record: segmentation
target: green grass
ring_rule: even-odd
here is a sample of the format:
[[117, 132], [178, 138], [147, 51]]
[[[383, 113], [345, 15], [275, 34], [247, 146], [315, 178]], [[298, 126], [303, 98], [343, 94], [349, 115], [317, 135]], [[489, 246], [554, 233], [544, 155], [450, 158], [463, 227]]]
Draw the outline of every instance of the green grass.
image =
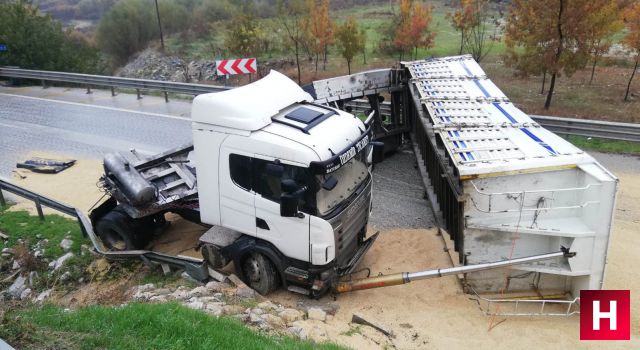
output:
[[[36, 216], [31, 215], [26, 211], [12, 211], [2, 207], [0, 211], [0, 231], [9, 237], [4, 247], [10, 247], [15, 249], [15, 256], [7, 258], [0, 258], [0, 280], [16, 273], [10, 268], [14, 257], [20, 262], [23, 275], [34, 270], [38, 273], [31, 288], [34, 294], [53, 287], [64, 290], [69, 290], [77, 288], [76, 284], [79, 279], [88, 277], [87, 268], [93, 260], [93, 256], [86, 253], [81, 255], [81, 245], [88, 241], [82, 235], [78, 223], [73, 220], [57, 215], [45, 215], [45, 220], [41, 220]], [[65, 262], [64, 267], [52, 272], [48, 271], [48, 262], [57, 259], [66, 253], [60, 246], [60, 242], [67, 237], [73, 241], [70, 251], [75, 255]], [[39, 258], [33, 257], [36, 249], [42, 251], [43, 255]], [[67, 272], [71, 275], [65, 280], [59, 279]]]
[[[347, 17], [352, 16], [357, 20], [360, 27], [365, 29], [367, 34], [366, 50], [367, 54], [367, 60], [385, 59], [386, 58], [397, 59], [396, 55], [387, 56], [379, 51], [379, 45], [382, 40], [382, 27], [391, 20], [393, 12], [398, 12], [398, 6], [395, 1], [387, 4], [362, 5], [331, 12], [332, 18], [336, 24], [342, 23]], [[455, 9], [443, 6], [438, 1], [433, 9], [430, 29], [436, 33], [434, 47], [429, 49], [419, 49], [417, 53], [418, 57], [457, 55], [459, 53], [460, 37], [459, 33], [455, 31], [446, 15]], [[167, 51], [176, 53], [181, 51], [191, 58], [210, 59], [230, 58], [224, 47], [224, 30], [213, 30], [207, 37], [194, 39], [187, 43], [177, 34], [171, 35], [166, 39]], [[280, 28], [280, 24], [276, 18], [260, 18], [257, 19], [264, 31], [278, 47], [287, 42], [288, 38], [282, 37], [278, 38], [274, 33]], [[294, 58], [290, 50], [280, 48], [257, 55], [259, 62], [267, 59]], [[491, 45], [491, 54], [499, 54], [504, 52], [504, 44], [497, 42]], [[329, 51], [329, 58], [338, 58], [339, 54], [336, 47], [332, 46]], [[215, 28], [226, 28], [226, 21], [220, 21], [211, 25]], [[362, 60], [361, 54], [354, 59], [354, 64]], [[490, 23], [490, 33], [494, 32], [494, 25]], [[405, 53], [405, 59], [412, 59], [409, 54]], [[221, 58], [215, 53], [223, 53]], [[340, 60], [340, 66], [344, 63]], [[501, 34], [498, 29], [497, 34]]]
[[[218, 318], [175, 304], [130, 304], [123, 307], [94, 306], [66, 312], [60, 307], [51, 306], [35, 307], [13, 311], [4, 318], [9, 320], [8, 324], [14, 323], [13, 327], [0, 327], [0, 336], [19, 348], [49, 348], [51, 344], [62, 348], [77, 349], [269, 349], [341, 349], [335, 344], [316, 344], [300, 341], [287, 337], [271, 337], [254, 332], [236, 320], [222, 317]], [[29, 331], [28, 335], [12, 333], [17, 331]], [[61, 347], [60, 341], [66, 342]]]
[[599, 138], [590, 138], [582, 136], [566, 135], [564, 138], [576, 146], [582, 149], [610, 153], [640, 155], [640, 143], [636, 142], [620, 141], [611, 140]]
[[11, 211], [4, 207], [0, 211], [0, 231], [9, 236], [6, 246], [12, 247], [18, 243], [18, 239], [22, 239], [31, 246], [44, 239], [48, 240], [47, 244], [43, 246], [44, 250], [44, 257], [50, 259], [57, 258], [65, 253], [60, 246], [60, 242], [67, 236], [74, 242], [70, 250], [76, 254], [80, 252], [80, 247], [84, 240], [79, 225], [76, 221], [57, 215], [45, 215], [45, 220], [41, 220], [36, 216], [31, 215], [26, 211]]

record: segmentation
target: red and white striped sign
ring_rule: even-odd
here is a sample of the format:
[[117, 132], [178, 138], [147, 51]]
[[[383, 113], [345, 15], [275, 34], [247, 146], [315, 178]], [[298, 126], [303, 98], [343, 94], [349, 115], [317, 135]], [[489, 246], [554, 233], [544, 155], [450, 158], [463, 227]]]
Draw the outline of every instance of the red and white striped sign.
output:
[[257, 69], [257, 63], [255, 58], [245, 58], [241, 59], [232, 59], [222, 60], [216, 61], [216, 65], [217, 75], [225, 75], [246, 74], [255, 73]]

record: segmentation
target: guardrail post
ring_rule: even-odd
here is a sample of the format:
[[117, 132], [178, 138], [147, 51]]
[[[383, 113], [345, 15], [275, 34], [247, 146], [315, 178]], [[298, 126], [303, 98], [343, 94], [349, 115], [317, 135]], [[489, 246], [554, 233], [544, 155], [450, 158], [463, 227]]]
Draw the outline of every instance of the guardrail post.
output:
[[0, 184], [0, 208], [2, 208], [6, 207], [6, 203], [5, 199], [3, 195], [2, 187]]
[[142, 99], [140, 91], [140, 89], [136, 89], [137, 94], [137, 98], [138, 100]]
[[44, 221], [45, 220], [43, 210], [40, 202], [40, 198], [38, 197], [36, 197], [34, 201], [35, 203], [37, 212], [40, 219], [40, 220]]
[[90, 86], [87, 86], [87, 90], [86, 94], [91, 94], [92, 93], [91, 88]]
[[164, 91], [165, 102], [167, 103], [169, 102], [168, 93], [167, 91]]
[[112, 85], [111, 88], [111, 96], [114, 97], [116, 96], [115, 91], [115, 89]]
[[45, 89], [47, 88], [46, 81], [44, 80], [41, 81], [42, 85], [42, 88]]

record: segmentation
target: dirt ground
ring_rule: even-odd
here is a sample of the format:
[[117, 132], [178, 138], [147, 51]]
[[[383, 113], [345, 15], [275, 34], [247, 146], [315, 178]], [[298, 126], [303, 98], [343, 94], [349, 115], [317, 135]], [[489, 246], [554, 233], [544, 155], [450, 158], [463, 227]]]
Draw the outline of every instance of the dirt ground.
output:
[[[610, 289], [631, 289], [632, 342], [579, 342], [579, 317], [525, 317], [493, 318], [484, 316], [473, 297], [462, 292], [455, 276], [423, 281], [417, 281], [406, 285], [351, 293], [337, 296], [335, 302], [330, 295], [317, 302], [283, 290], [269, 296], [275, 302], [291, 306], [317, 303], [326, 305], [335, 304], [338, 309], [334, 317], [327, 322], [326, 330], [330, 340], [354, 348], [384, 348], [391, 345], [403, 349], [427, 348], [444, 349], [474, 346], [478, 349], [519, 349], [534, 346], [544, 348], [640, 348], [640, 271], [632, 267], [640, 262], [637, 252], [640, 242], [637, 228], [640, 223], [640, 173], [616, 173], [621, 178], [605, 288]], [[452, 266], [449, 257], [443, 250], [443, 242], [435, 229], [396, 229], [382, 232], [381, 236], [363, 262], [362, 267], [370, 267], [372, 275]], [[18, 184], [40, 193], [86, 210], [102, 195], [94, 186], [101, 172], [100, 160], [79, 160], [75, 166], [59, 174], [45, 175], [26, 173], [26, 179], [12, 179]], [[350, 325], [353, 312], [358, 312], [391, 328], [395, 334], [394, 338], [388, 339], [370, 328]], [[172, 247], [178, 252], [189, 247]], [[163, 244], [168, 244], [173, 240], [167, 236]], [[87, 300], [77, 301], [84, 305]], [[92, 295], [91, 291], [81, 295]], [[496, 326], [489, 330], [491, 324]]]

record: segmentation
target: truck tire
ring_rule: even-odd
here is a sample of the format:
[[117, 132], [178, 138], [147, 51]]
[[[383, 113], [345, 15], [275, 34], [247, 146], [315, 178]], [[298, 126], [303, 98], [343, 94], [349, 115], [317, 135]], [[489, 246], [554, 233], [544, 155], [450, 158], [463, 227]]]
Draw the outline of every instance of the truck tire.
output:
[[136, 241], [133, 226], [133, 220], [125, 213], [117, 209], [113, 209], [101, 218], [96, 225], [96, 233], [101, 239], [107, 249], [118, 251], [140, 249], [140, 244]]
[[262, 295], [266, 295], [271, 292], [277, 289], [279, 283], [278, 274], [272, 262], [262, 254], [254, 252], [251, 253], [243, 260], [241, 265], [242, 273], [245, 283]]

